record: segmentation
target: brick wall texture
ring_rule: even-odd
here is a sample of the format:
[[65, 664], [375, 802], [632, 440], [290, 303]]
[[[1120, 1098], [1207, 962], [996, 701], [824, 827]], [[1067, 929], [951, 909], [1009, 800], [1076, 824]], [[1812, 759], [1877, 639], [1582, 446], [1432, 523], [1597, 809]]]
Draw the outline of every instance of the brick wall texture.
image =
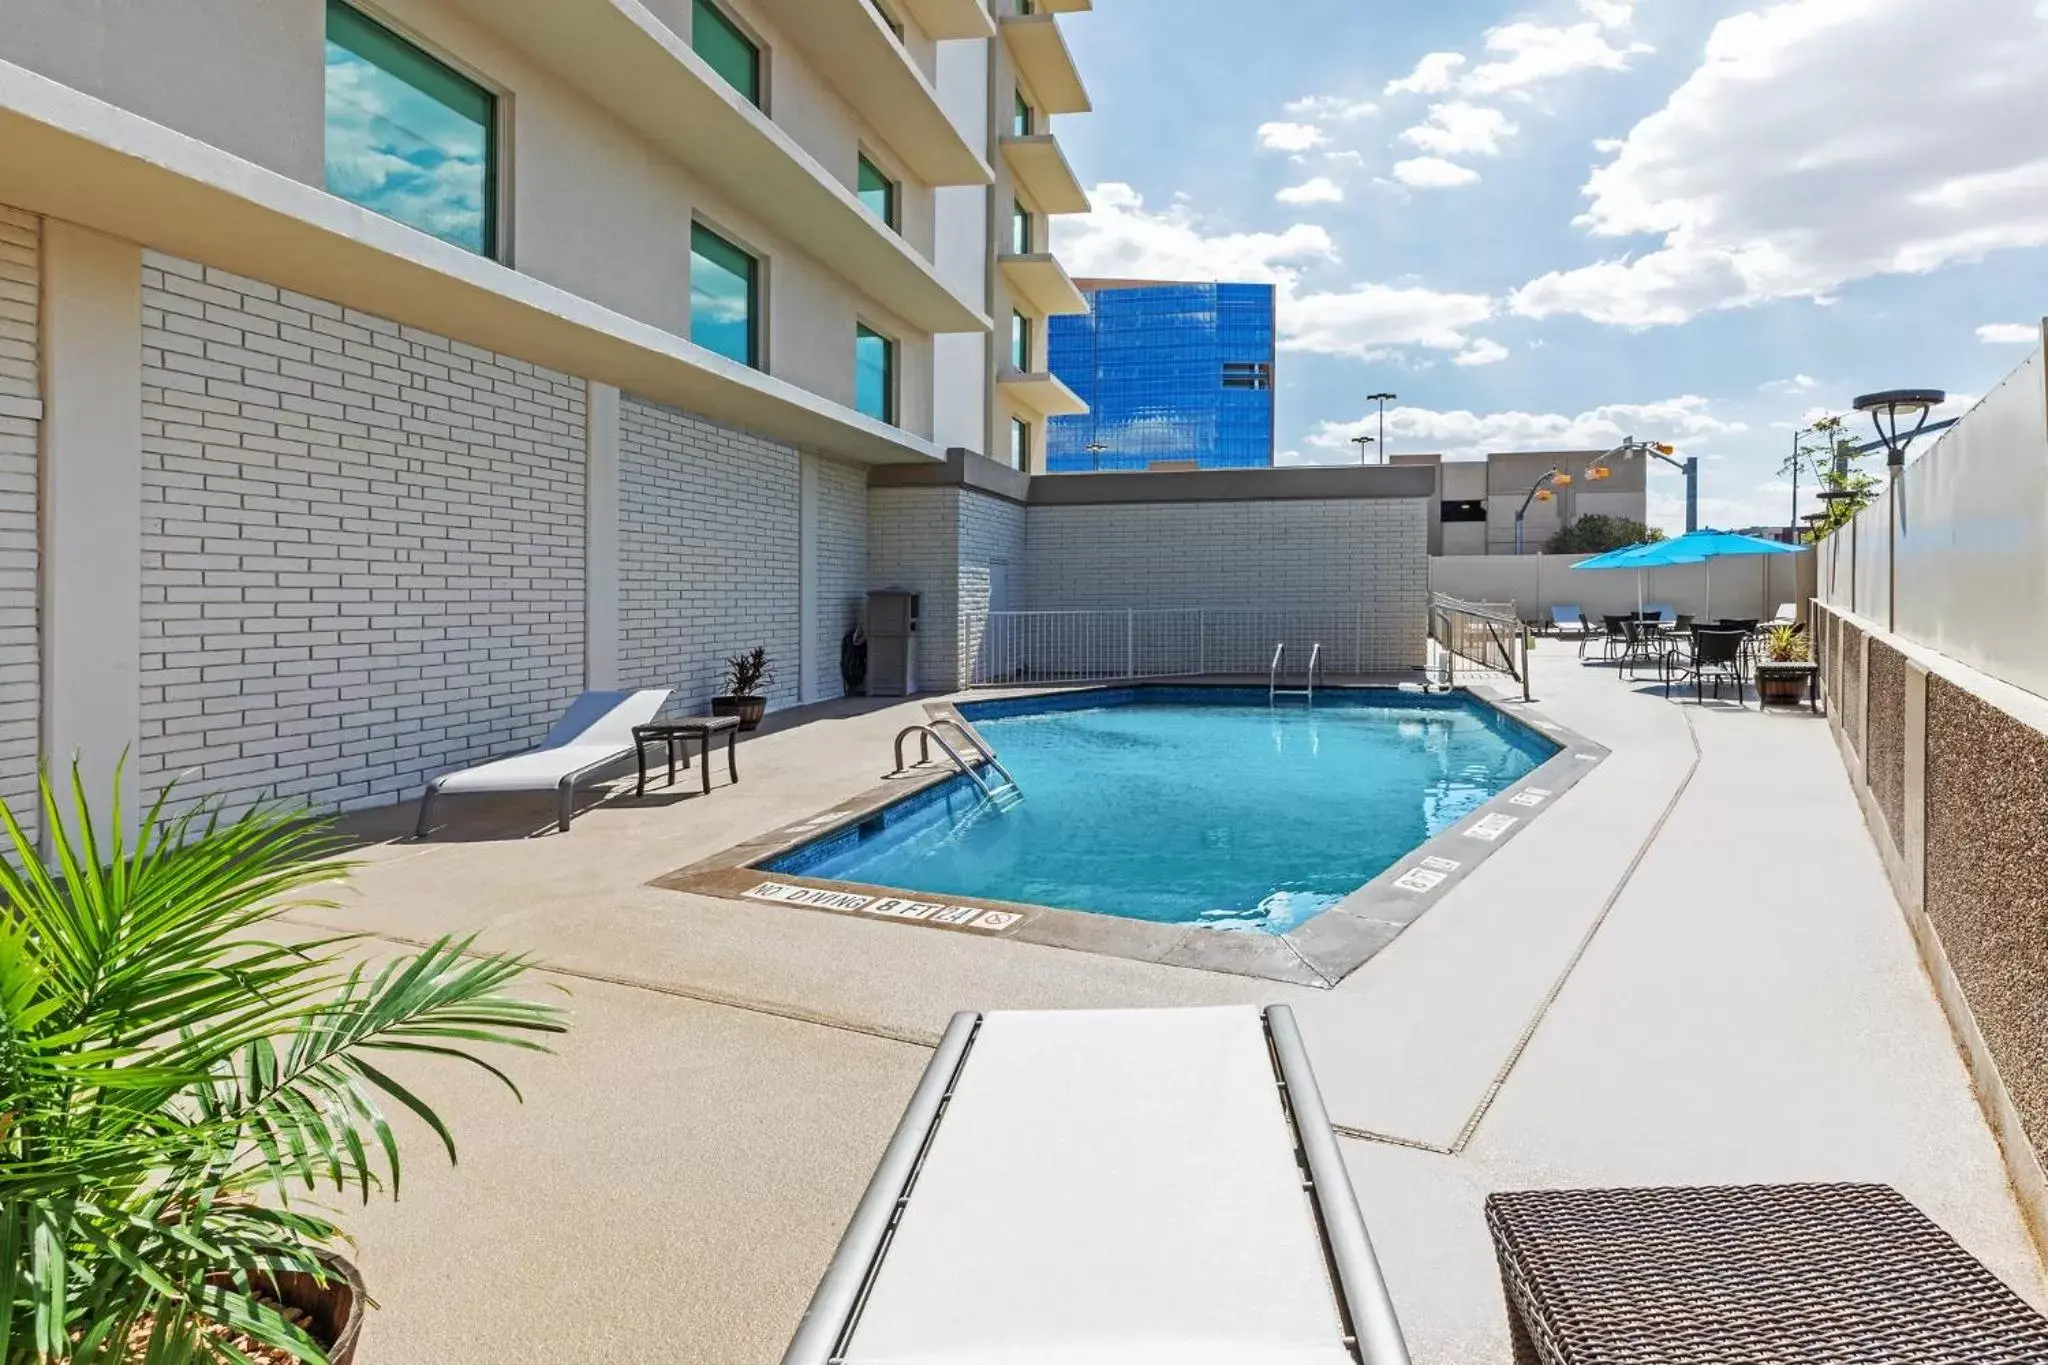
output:
[[820, 700], [844, 696], [843, 679], [839, 664], [841, 643], [845, 634], [861, 617], [868, 580], [868, 499], [865, 468], [817, 458], [814, 462], [817, 505], [813, 526], [817, 540], [812, 600], [807, 606], [812, 655], [820, 672], [810, 691]]
[[1409, 669], [1424, 662], [1428, 602], [1427, 507], [1420, 499], [1354, 499], [1030, 508], [1024, 606], [1031, 610], [1211, 608], [1324, 614], [1356, 637], [1329, 643], [1335, 662], [1366, 670]]
[[141, 772], [147, 790], [178, 773], [239, 800], [269, 792], [352, 809], [415, 796], [430, 775], [532, 744], [582, 687], [584, 389], [569, 377], [324, 302], [150, 252], [143, 270], [144, 523]]
[[868, 566], [870, 585], [875, 588], [904, 588], [922, 594], [917, 664], [920, 686], [926, 690], [953, 690], [961, 685], [959, 635], [955, 625], [960, 593], [958, 522], [961, 491], [953, 488], [884, 488], [870, 491], [868, 509]]
[[38, 326], [40, 221], [36, 217], [0, 205], [0, 797], [31, 829], [39, 744], [40, 674], [38, 563], [38, 448], [40, 405]]
[[1027, 509], [1012, 502], [973, 492], [962, 492], [959, 518], [958, 675], [963, 686], [973, 677], [977, 658], [984, 644], [989, 611], [1022, 609], [1028, 529]]
[[703, 712], [721, 687], [725, 659], [758, 645], [766, 647], [778, 675], [769, 696], [772, 707], [793, 704], [799, 689], [800, 464], [796, 449], [714, 424], [675, 409], [629, 396], [621, 402], [619, 579], [621, 675], [628, 686], [675, 688], [670, 712]]

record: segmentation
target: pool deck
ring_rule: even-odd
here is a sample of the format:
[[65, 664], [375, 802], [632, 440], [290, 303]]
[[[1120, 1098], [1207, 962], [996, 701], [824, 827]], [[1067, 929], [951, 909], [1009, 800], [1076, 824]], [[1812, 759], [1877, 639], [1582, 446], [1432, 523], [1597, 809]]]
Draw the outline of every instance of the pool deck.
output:
[[450, 833], [427, 845], [395, 838], [409, 810], [361, 818], [364, 864], [340, 908], [298, 918], [379, 935], [382, 950], [456, 931], [530, 953], [570, 995], [576, 1023], [556, 1058], [514, 1058], [523, 1108], [481, 1078], [440, 1072], [429, 1083], [462, 1144], [456, 1170], [415, 1141], [400, 1204], [344, 1211], [375, 1298], [364, 1363], [606, 1362], [655, 1356], [738, 1365], [776, 1362], [940, 1030], [955, 1009], [1165, 1006], [1286, 1001], [1295, 1007], [1418, 1365], [1508, 1361], [1507, 1330], [1480, 1204], [1487, 1190], [1555, 1186], [1866, 1179], [1894, 1184], [2030, 1301], [2048, 1305], [2048, 1285], [1822, 720], [1797, 712], [1666, 702], [1551, 643], [1536, 651], [1536, 708], [1612, 750], [1610, 758], [1334, 991], [817, 911], [661, 890], [651, 880], [859, 794], [888, 768], [889, 741], [924, 703], [837, 703], [779, 717], [740, 747], [741, 784], [599, 804], [555, 836], [544, 805], [449, 802]]

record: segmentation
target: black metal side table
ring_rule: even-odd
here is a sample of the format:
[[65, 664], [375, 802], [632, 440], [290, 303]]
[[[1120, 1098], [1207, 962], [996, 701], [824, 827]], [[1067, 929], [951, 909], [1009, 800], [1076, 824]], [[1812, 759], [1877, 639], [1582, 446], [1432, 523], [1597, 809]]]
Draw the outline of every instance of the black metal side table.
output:
[[709, 754], [715, 736], [724, 733], [730, 782], [737, 783], [736, 739], [740, 729], [740, 718], [729, 716], [704, 716], [666, 720], [635, 727], [633, 731], [638, 772], [636, 796], [645, 795], [647, 777], [646, 748], [650, 743], [665, 743], [667, 747], [669, 786], [676, 785], [677, 753], [680, 748], [684, 768], [690, 766], [688, 743], [694, 739], [699, 743], [702, 775], [702, 792], [708, 794], [711, 789]]

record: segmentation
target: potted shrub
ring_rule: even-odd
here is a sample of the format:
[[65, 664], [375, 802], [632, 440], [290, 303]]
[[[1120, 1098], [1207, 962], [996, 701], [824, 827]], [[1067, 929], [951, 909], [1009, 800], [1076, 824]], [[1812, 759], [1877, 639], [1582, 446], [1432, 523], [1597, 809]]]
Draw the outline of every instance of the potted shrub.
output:
[[1810, 641], [1806, 632], [1793, 625], [1781, 624], [1771, 628], [1764, 638], [1761, 658], [1756, 667], [1756, 680], [1759, 697], [1762, 703], [1798, 704], [1805, 699], [1811, 686], [1811, 675], [1816, 666], [1811, 659]]
[[399, 1192], [399, 1144], [382, 1111], [393, 1104], [426, 1122], [454, 1157], [449, 1130], [422, 1096], [416, 1068], [393, 1063], [451, 1060], [476, 1065], [512, 1085], [486, 1053], [505, 1047], [537, 1050], [564, 1026], [557, 1008], [507, 993], [525, 969], [520, 959], [473, 953], [470, 939], [444, 939], [411, 957], [374, 965], [349, 953], [355, 936], [265, 935], [287, 911], [332, 904], [306, 894], [343, 877], [337, 842], [301, 810], [264, 805], [232, 817], [210, 800], [189, 804], [168, 788], [128, 835], [119, 803], [97, 824], [75, 771], [68, 802], [44, 778], [40, 799], [47, 857], [0, 803], [9, 857], [0, 857], [0, 1361], [125, 1365], [303, 1362], [350, 1365], [365, 1303], [360, 1278], [336, 1250], [342, 1231], [306, 1197]]
[[774, 670], [764, 647], [758, 646], [751, 650], [731, 657], [726, 662], [726, 694], [712, 698], [713, 715], [739, 717], [742, 732], [751, 732], [757, 728], [765, 714], [766, 690], [775, 680]]

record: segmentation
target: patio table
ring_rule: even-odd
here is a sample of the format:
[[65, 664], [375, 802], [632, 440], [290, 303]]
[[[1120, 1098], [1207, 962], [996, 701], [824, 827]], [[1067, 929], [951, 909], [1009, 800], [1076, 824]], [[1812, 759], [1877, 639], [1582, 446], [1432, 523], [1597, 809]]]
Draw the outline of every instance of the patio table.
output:
[[708, 794], [711, 789], [709, 754], [713, 738], [720, 733], [725, 735], [730, 782], [738, 782], [735, 751], [736, 737], [741, 726], [737, 716], [703, 716], [671, 719], [635, 727], [633, 732], [638, 772], [636, 796], [645, 795], [647, 775], [646, 746], [652, 743], [666, 743], [668, 752], [668, 780], [671, 787], [676, 783], [676, 756], [680, 746], [685, 769], [689, 766], [688, 741], [698, 740], [702, 765], [702, 792]]
[[1655, 1361], [1726, 1365], [1828, 1361], [1840, 1365], [2011, 1365], [2048, 1360], [2048, 1322], [1893, 1189], [1886, 1186], [1845, 1184], [1696, 1188], [1539, 1191], [1490, 1195], [1485, 1206], [1503, 1280], [1517, 1365], [1616, 1365]]

